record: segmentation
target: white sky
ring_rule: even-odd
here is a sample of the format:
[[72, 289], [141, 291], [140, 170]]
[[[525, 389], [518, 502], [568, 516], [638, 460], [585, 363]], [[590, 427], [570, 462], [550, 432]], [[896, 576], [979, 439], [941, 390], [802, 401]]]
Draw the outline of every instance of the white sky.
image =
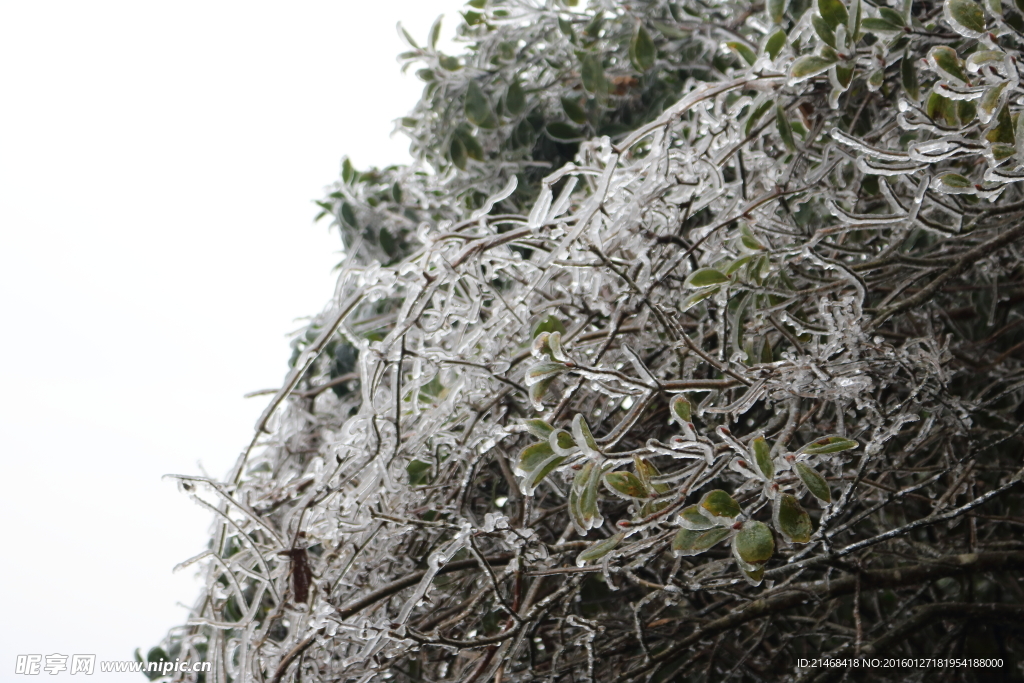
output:
[[[338, 234], [312, 221], [323, 188], [337, 177], [340, 159], [347, 153], [358, 167], [406, 161], [406, 139], [390, 139], [392, 120], [408, 112], [420, 93], [420, 81], [400, 74], [395, 57], [404, 48], [394, 29], [399, 20], [420, 40], [437, 14], [447, 14], [444, 36], [451, 34], [461, 3], [450, 0], [246, 2], [94, 2], [7, 2], [0, 5], [0, 459], [3, 571], [0, 586], [0, 677], [12, 681], [16, 654], [97, 654], [100, 659], [130, 659], [136, 646], [145, 651], [182, 619], [198, 592], [193, 570], [171, 574], [173, 565], [204, 549], [210, 517], [177, 492], [166, 473], [226, 473], [248, 438], [267, 397], [243, 400], [247, 391], [278, 386], [287, 368], [287, 333], [301, 326], [295, 318], [319, 312], [334, 291], [331, 269], [338, 261]], [[139, 674], [99, 675], [97, 679], [142, 680]], [[80, 679], [42, 674], [42, 680]]]

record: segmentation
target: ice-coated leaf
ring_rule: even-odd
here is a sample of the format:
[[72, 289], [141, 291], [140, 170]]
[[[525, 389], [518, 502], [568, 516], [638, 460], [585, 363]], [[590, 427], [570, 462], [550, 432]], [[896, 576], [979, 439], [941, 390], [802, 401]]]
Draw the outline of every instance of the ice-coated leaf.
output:
[[527, 386], [531, 386], [545, 380], [566, 372], [567, 368], [564, 364], [552, 362], [541, 362], [531, 367], [526, 373], [524, 378], [524, 382]]
[[578, 413], [574, 418], [572, 424], [572, 433], [575, 443], [585, 451], [595, 454], [600, 453], [600, 449], [583, 415]]
[[809, 55], [798, 58], [793, 64], [790, 74], [792, 81], [797, 82], [813, 77], [826, 71], [838, 61], [835, 59], [813, 55]]
[[724, 528], [715, 528], [705, 531], [699, 531], [688, 529], [680, 529], [675, 536], [672, 543], [672, 549], [678, 556], [690, 556], [702, 553], [729, 537], [732, 533], [730, 529]]
[[917, 72], [917, 68], [909, 51], [904, 52], [901, 62], [901, 77], [904, 90], [911, 99], [916, 101], [920, 99], [920, 95]]
[[858, 441], [835, 435], [830, 435], [816, 440], [802, 447], [797, 453], [812, 454], [828, 454], [840, 452], [857, 448], [859, 445]]
[[954, 30], [968, 38], [980, 38], [986, 28], [984, 12], [980, 4], [971, 0], [944, 0], [943, 9], [946, 20]]
[[[767, 4], [768, 16], [774, 24], [781, 24], [784, 18], [787, 4], [787, 0], [768, 0]], [[775, 55], [771, 55], [774, 60]], [[785, 34], [783, 34], [783, 39], [784, 41]], [[771, 54], [770, 49], [768, 54]]]
[[497, 120], [490, 102], [476, 81], [471, 80], [468, 85], [465, 101], [465, 113], [468, 120], [478, 127], [487, 129], [496, 128]]
[[514, 80], [509, 86], [506, 94], [505, 105], [507, 112], [514, 116], [518, 116], [524, 112], [526, 108], [526, 96], [522, 86], [518, 80]]
[[748, 582], [755, 586], [760, 585], [763, 579], [765, 569], [764, 565], [758, 565], [753, 569], [740, 568]]
[[585, 55], [581, 61], [581, 76], [583, 87], [588, 93], [595, 94], [600, 94], [604, 93], [607, 87], [601, 53], [593, 52]]
[[685, 299], [681, 308], [685, 311], [706, 299], [712, 296], [719, 291], [720, 287], [712, 287], [710, 288], [703, 288]]
[[550, 457], [541, 463], [528, 475], [526, 480], [527, 486], [531, 489], [536, 488], [544, 478], [558, 467], [566, 460], [566, 456], [556, 456]]
[[841, 0], [817, 0], [817, 7], [820, 15], [833, 31], [839, 26], [846, 24], [849, 18], [849, 14], [845, 5]]
[[409, 486], [419, 486], [429, 483], [429, 473], [431, 468], [431, 464], [417, 459], [413, 459], [408, 464], [406, 468]]
[[626, 498], [646, 498], [650, 497], [650, 493], [639, 478], [630, 472], [620, 471], [606, 473], [604, 476], [605, 484], [610, 490], [619, 495]]
[[542, 380], [530, 386], [529, 387], [529, 398], [534, 409], [539, 411], [544, 409], [542, 401], [555, 377]]
[[645, 487], [658, 493], [663, 493], [669, 490], [670, 487], [666, 484], [653, 482], [654, 478], [659, 476], [660, 472], [651, 461], [635, 454], [633, 458], [636, 473]]
[[563, 429], [555, 429], [549, 436], [549, 443], [554, 451], [563, 454], [568, 454], [577, 448], [577, 444], [570, 433]]
[[690, 287], [695, 288], [699, 288], [708, 287], [724, 283], [729, 281], [729, 277], [717, 269], [711, 268], [701, 268], [690, 274], [686, 279], [685, 284]]
[[574, 122], [578, 124], [584, 124], [587, 120], [587, 115], [585, 110], [576, 99], [569, 97], [562, 97], [560, 100], [564, 111], [569, 118]]
[[690, 403], [682, 394], [678, 394], [671, 400], [671, 409], [674, 420], [683, 423], [689, 423], [692, 421], [691, 416], [692, 408]]
[[831, 502], [831, 492], [826, 480], [817, 472], [803, 462], [797, 461], [794, 465], [798, 475], [811, 494], [826, 504]]
[[574, 140], [582, 137], [582, 133], [575, 127], [565, 122], [557, 121], [546, 125], [545, 130], [551, 137], [557, 140]]
[[688, 529], [701, 531], [716, 527], [715, 523], [702, 514], [698, 505], [692, 505], [684, 508], [679, 512], [679, 522], [681, 526]]
[[642, 24], [638, 26], [631, 41], [629, 54], [632, 62], [639, 71], [644, 72], [652, 68], [654, 65], [657, 55], [656, 47], [650, 34]]
[[749, 47], [745, 44], [737, 41], [726, 41], [726, 46], [741, 56], [748, 65], [752, 65], [756, 60], [756, 53]]
[[562, 335], [566, 334], [566, 329], [561, 321], [553, 315], [549, 314], [542, 319], [534, 326], [532, 334], [535, 339], [543, 333], [547, 332], [549, 334], [553, 332], [558, 332]]
[[554, 427], [547, 422], [541, 419], [528, 419], [523, 421], [524, 426], [525, 426], [530, 434], [546, 441], [554, 430]]
[[791, 126], [786, 116], [785, 110], [779, 103], [776, 107], [776, 119], [777, 127], [784, 145], [790, 151], [795, 151], [796, 147]]
[[[786, 44], [787, 36], [786, 31], [779, 30], [772, 34], [765, 44], [765, 51], [773, 61], [778, 55]], [[771, 3], [777, 3], [784, 6], [786, 0], [769, 0], [771, 8]]]
[[699, 504], [699, 511], [711, 520], [720, 520], [724, 518], [731, 519], [737, 517], [741, 511], [739, 505], [732, 496], [725, 491], [720, 489], [716, 489], [705, 494]]
[[773, 100], [767, 98], [753, 110], [748, 117], [744, 129], [744, 135], [749, 136], [753, 128], [761, 118], [771, 107], [774, 103]]
[[785, 493], [777, 496], [774, 502], [773, 511], [773, 523], [777, 531], [790, 543], [806, 543], [810, 541], [812, 530], [812, 523], [809, 515], [800, 504], [798, 499], [792, 494]]
[[815, 32], [822, 41], [828, 46], [832, 48], [836, 48], [836, 38], [835, 33], [828, 23], [818, 15], [816, 14], [811, 17], [811, 22]]
[[933, 47], [930, 51], [928, 56], [929, 62], [940, 75], [949, 80], [962, 84], [966, 83], [967, 77], [963, 63], [953, 48], [943, 45]]
[[751, 443], [751, 448], [753, 452], [756, 466], [765, 479], [770, 480], [774, 477], [775, 469], [774, 463], [771, 457], [769, 445], [763, 436], [757, 436]]
[[517, 462], [517, 466], [520, 471], [525, 473], [532, 472], [546, 460], [555, 454], [553, 449], [547, 441], [527, 445], [520, 453]]
[[606, 539], [594, 543], [589, 547], [578, 555], [576, 559], [576, 565], [581, 567], [585, 565], [587, 562], [602, 558], [617, 547], [625, 537], [625, 534], [620, 532]]
[[748, 520], [737, 533], [733, 541], [736, 551], [745, 562], [752, 564], [764, 563], [771, 558], [774, 552], [775, 544], [770, 528], [762, 522], [754, 520]]
[[975, 189], [972, 181], [964, 176], [954, 173], [947, 173], [938, 177], [935, 184], [937, 189], [942, 192], [949, 194], [973, 194]]
[[[993, 123], [985, 134], [985, 139], [992, 143], [1002, 143], [1010, 145], [1014, 145], [1016, 141], [1016, 136], [1014, 124], [1008, 106], [1003, 105], [1000, 109]], [[991, 115], [986, 116], [985, 106], [986, 104], [986, 97], [993, 89], [991, 89], [983, 95], [981, 103], [981, 110], [983, 117], [991, 120]], [[1002, 98], [996, 92], [996, 105]]]
[[894, 24], [884, 19], [880, 18], [867, 17], [863, 19], [862, 24], [863, 29], [878, 34], [889, 34], [903, 32], [903, 26], [899, 24]]
[[602, 479], [600, 467], [595, 464], [589, 477], [586, 483], [586, 487], [581, 491], [580, 500], [580, 510], [582, 514], [584, 523], [589, 525], [588, 528], [593, 528], [602, 522], [598, 506], [598, 485]]

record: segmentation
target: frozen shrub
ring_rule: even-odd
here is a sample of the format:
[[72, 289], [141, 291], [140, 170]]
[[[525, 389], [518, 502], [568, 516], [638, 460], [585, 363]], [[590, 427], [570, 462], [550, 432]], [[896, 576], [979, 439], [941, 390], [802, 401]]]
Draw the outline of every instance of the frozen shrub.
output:
[[[197, 557], [209, 578], [191, 616], [153, 656], [208, 658], [216, 681], [625, 681], [832, 680], [844, 669], [799, 669], [799, 659], [881, 655], [1002, 658], [1008, 667], [1024, 653], [1020, 482], [1024, 385], [1024, 123], [1018, 64], [1024, 33], [1023, 9], [1008, 2], [807, 0], [644, 0], [590, 3], [472, 0], [461, 18], [462, 55], [442, 55], [431, 38], [400, 56], [426, 83], [420, 104], [398, 124], [411, 138], [415, 164], [363, 172], [344, 162], [342, 178], [320, 205], [340, 230], [346, 252], [333, 301], [295, 342], [291, 371], [262, 418], [252, 443], [225, 481], [181, 477], [181, 488], [217, 514], [209, 549]], [[899, 680], [955, 674], [941, 669], [872, 669], [871, 676]], [[962, 680], [983, 680], [991, 671], [971, 669]]]

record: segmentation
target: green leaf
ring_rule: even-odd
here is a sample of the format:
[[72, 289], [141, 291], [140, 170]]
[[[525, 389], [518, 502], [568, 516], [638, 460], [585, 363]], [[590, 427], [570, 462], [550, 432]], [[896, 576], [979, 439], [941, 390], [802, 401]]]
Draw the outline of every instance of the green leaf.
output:
[[429, 473], [432, 466], [428, 463], [415, 459], [409, 462], [406, 468], [408, 476], [408, 482], [410, 486], [419, 486], [429, 483]]
[[741, 511], [739, 505], [732, 496], [723, 490], [717, 489], [706, 493], [699, 504], [699, 511], [714, 522], [724, 518], [732, 519], [739, 515]]
[[754, 455], [754, 460], [758, 469], [767, 480], [771, 480], [774, 476], [775, 468], [770, 452], [770, 448], [763, 436], [758, 436], [752, 442], [752, 448]]
[[744, 132], [746, 136], [750, 135], [751, 131], [763, 114], [769, 110], [774, 103], [773, 99], [767, 99], [756, 107], [749, 116], [745, 125]]
[[490, 102], [476, 81], [470, 80], [465, 99], [465, 113], [468, 120], [480, 128], [491, 129], [497, 127], [497, 120]]
[[[1001, 142], [1013, 144], [1015, 140], [1014, 131], [1012, 120], [1008, 107], [1004, 105], [1000, 109], [995, 125], [986, 134], [986, 139], [991, 142]], [[979, 106], [985, 118], [990, 119], [1003, 99], [1002, 94], [1008, 83], [1003, 82], [986, 90], [980, 99]]]
[[954, 81], [960, 84], [966, 84], [967, 80], [967, 76], [964, 68], [964, 64], [953, 48], [943, 45], [931, 47], [928, 57], [929, 61], [933, 67], [941, 76]]
[[564, 462], [568, 456], [558, 456], [556, 455], [549, 458], [542, 463], [533, 471], [528, 476], [526, 480], [527, 486], [531, 489], [536, 488], [544, 478]]
[[341, 204], [341, 215], [346, 224], [354, 228], [358, 229], [359, 225], [356, 218], [355, 213], [350, 204], [346, 202]]
[[551, 456], [555, 454], [551, 446], [547, 441], [527, 445], [520, 453], [517, 462], [517, 466], [520, 471], [525, 473], [533, 471]]
[[791, 69], [790, 75], [793, 80], [797, 82], [808, 79], [824, 72], [837, 63], [837, 60], [827, 57], [822, 57], [814, 55], [806, 55], [795, 60]]
[[959, 174], [952, 173], [948, 173], [939, 177], [939, 183], [947, 189], [952, 191], [963, 190], [974, 191], [974, 183], [969, 179]]
[[787, 0], [768, 0], [767, 5], [768, 16], [774, 24], [781, 24], [785, 16]]
[[733, 541], [737, 553], [746, 563], [755, 564], [766, 562], [774, 555], [775, 544], [770, 528], [762, 522], [751, 520], [746, 522], [736, 535]]
[[583, 566], [586, 562], [598, 559], [606, 555], [617, 547], [625, 537], [625, 534], [620, 532], [608, 538], [593, 544], [577, 556], [576, 561], [577, 566]]
[[583, 58], [581, 62], [581, 77], [583, 86], [586, 91], [592, 94], [605, 94], [607, 86], [604, 71], [602, 60], [602, 54], [598, 53], [588, 53]]
[[847, 23], [849, 16], [847, 9], [841, 0], [817, 0], [817, 6], [820, 15], [833, 31], [839, 26]]
[[677, 395], [672, 398], [671, 406], [672, 412], [674, 416], [684, 423], [688, 423], [691, 422], [691, 403], [682, 395]]
[[641, 23], [634, 34], [630, 44], [629, 54], [632, 62], [638, 71], [645, 72], [653, 67], [656, 59], [657, 53], [656, 47], [651, 36], [644, 26]]
[[484, 157], [483, 149], [479, 142], [472, 133], [468, 124], [463, 123], [457, 127], [455, 133], [463, 147], [467, 156], [478, 161], [482, 161]]
[[442, 20], [443, 16], [439, 16], [432, 25], [429, 34], [429, 43], [432, 48], [436, 48], [437, 43], [440, 35]]
[[890, 34], [904, 31], [902, 24], [893, 24], [885, 19], [879, 18], [868, 17], [863, 19], [862, 26], [865, 30], [880, 34]]
[[527, 386], [531, 386], [540, 382], [543, 380], [554, 377], [565, 372], [567, 368], [564, 364], [560, 363], [546, 362], [542, 362], [533, 366], [526, 372], [524, 381]]
[[826, 21], [817, 15], [812, 15], [811, 20], [812, 25], [819, 38], [827, 45], [833, 48], [837, 47], [835, 33]]
[[920, 98], [920, 94], [916, 66], [909, 50], [904, 52], [901, 62], [901, 76], [904, 90], [910, 98], [916, 101]]
[[986, 28], [984, 13], [982, 7], [977, 3], [970, 0], [944, 0], [943, 9], [945, 17], [952, 28], [965, 37], [977, 39], [981, 37]]
[[812, 495], [827, 504], [831, 502], [831, 493], [826, 480], [816, 471], [804, 463], [799, 461], [794, 463], [795, 468], [799, 477]]
[[507, 110], [511, 115], [516, 116], [521, 115], [526, 108], [526, 98], [524, 90], [518, 80], [514, 80], [509, 86], [506, 96], [505, 105]]
[[787, 493], [778, 495], [774, 503], [773, 514], [773, 522], [775, 527], [789, 543], [806, 543], [810, 541], [812, 530], [812, 523], [809, 515], [800, 504], [796, 496]]
[[588, 451], [592, 453], [600, 453], [600, 449], [587, 423], [582, 414], [576, 414], [572, 423], [572, 433], [575, 444], [580, 446], [584, 451]]
[[[780, 30], [771, 35], [765, 45], [765, 50], [771, 59], [774, 60], [785, 45], [787, 38], [786, 31]], [[769, 0], [769, 1], [771, 7], [771, 2], [779, 2], [779, 0]]]
[[556, 429], [549, 437], [549, 443], [553, 437], [552, 447], [566, 451], [577, 446], [576, 442], [570, 433], [563, 429]]
[[898, 27], [905, 27], [906, 23], [902, 15], [898, 12], [888, 7], [878, 7], [878, 10], [883, 20]]
[[740, 42], [734, 41], [729, 41], [724, 44], [728, 47], [741, 56], [748, 65], [752, 65], [756, 60], [756, 54], [746, 45]]
[[742, 567], [741, 570], [750, 583], [756, 586], [762, 582], [765, 570], [764, 565], [757, 565], [752, 571]]
[[672, 544], [672, 549], [677, 555], [686, 556], [696, 555], [706, 551], [730, 536], [732, 530], [725, 528], [716, 528], [706, 531], [698, 531], [687, 529], [680, 529], [674, 538]]
[[585, 110], [575, 99], [567, 97], [561, 97], [561, 102], [563, 109], [568, 117], [574, 122], [580, 124], [586, 123], [587, 117]]
[[847, 26], [848, 45], [853, 46], [857, 43], [861, 35], [863, 13], [861, 0], [849, 0], [850, 4]]
[[683, 509], [679, 514], [679, 521], [682, 526], [687, 529], [699, 531], [707, 530], [715, 527], [716, 525], [701, 513], [698, 505], [692, 505]]
[[605, 473], [604, 478], [606, 486], [615, 493], [626, 498], [649, 498], [651, 495], [639, 478], [630, 472], [621, 471]]
[[711, 268], [701, 268], [690, 274], [686, 279], [684, 284], [689, 287], [694, 288], [698, 288], [707, 287], [729, 282], [729, 277], [717, 269]]
[[686, 299], [682, 306], [682, 310], [687, 310], [701, 301], [713, 295], [719, 291], [721, 287], [713, 287], [711, 288], [705, 288], [700, 290]]
[[827, 454], [840, 452], [856, 448], [860, 445], [854, 440], [839, 436], [829, 435], [803, 446], [797, 453], [816, 454]]
[[582, 138], [582, 133], [576, 128], [565, 122], [553, 122], [548, 124], [545, 129], [549, 136], [557, 140], [573, 140]]
[[786, 115], [785, 110], [781, 104], [776, 104], [776, 122], [779, 133], [785, 147], [791, 152], [797, 150], [793, 136], [792, 129]]

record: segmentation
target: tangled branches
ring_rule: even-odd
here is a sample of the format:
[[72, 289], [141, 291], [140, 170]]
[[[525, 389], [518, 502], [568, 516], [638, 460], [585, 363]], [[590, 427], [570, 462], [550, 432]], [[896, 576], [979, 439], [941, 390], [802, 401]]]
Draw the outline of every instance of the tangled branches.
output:
[[1024, 21], [1016, 11], [959, 0], [876, 7], [860, 0], [792, 3], [597, 3], [588, 11], [475, 0], [460, 31], [471, 47], [460, 59], [411, 44], [428, 87], [408, 126], [422, 165], [361, 173], [349, 166], [322, 208], [336, 219], [347, 247], [335, 301], [296, 343], [291, 372], [259, 422], [256, 437], [225, 482], [181, 476], [182, 489], [218, 515], [213, 538], [203, 555], [208, 584], [187, 625], [171, 632], [162, 656], [208, 658], [216, 680], [474, 681], [830, 680], [843, 672], [797, 668], [799, 658], [880, 654], [1012, 657], [1024, 650], [1020, 494], [1024, 358], [1020, 93], [1017, 66]]

